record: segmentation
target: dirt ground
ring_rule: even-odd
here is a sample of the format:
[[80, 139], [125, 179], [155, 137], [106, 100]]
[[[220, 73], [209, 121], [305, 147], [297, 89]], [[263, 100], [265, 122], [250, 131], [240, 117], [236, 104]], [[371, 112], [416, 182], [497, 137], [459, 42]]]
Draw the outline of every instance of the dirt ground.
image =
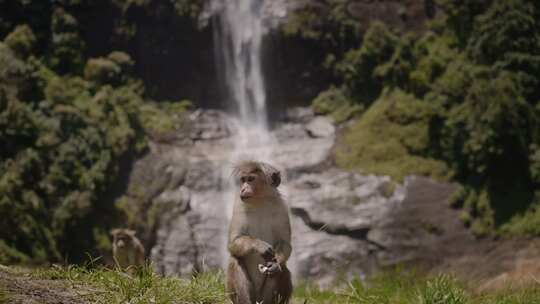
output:
[[21, 270], [16, 270], [4, 266], [0, 266], [0, 296], [0, 303], [35, 304], [78, 304], [89, 303], [84, 300], [84, 296], [97, 291], [87, 286], [72, 283], [62, 280], [51, 280], [39, 279], [31, 277], [28, 272]]

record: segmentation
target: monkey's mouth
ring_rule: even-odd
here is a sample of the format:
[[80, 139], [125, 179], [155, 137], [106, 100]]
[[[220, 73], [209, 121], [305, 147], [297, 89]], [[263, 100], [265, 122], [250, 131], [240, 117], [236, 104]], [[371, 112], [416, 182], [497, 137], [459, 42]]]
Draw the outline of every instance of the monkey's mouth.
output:
[[243, 201], [246, 201], [250, 199], [251, 197], [252, 199], [252, 195], [250, 194], [243, 194], [245, 195], [240, 195], [240, 199]]

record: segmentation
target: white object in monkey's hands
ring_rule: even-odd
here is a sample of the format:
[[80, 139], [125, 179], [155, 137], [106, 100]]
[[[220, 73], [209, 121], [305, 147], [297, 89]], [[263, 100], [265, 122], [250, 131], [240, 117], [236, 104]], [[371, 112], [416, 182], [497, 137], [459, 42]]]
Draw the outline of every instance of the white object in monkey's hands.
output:
[[261, 274], [266, 275], [271, 275], [281, 271], [281, 267], [278, 262], [270, 261], [263, 264], [258, 264], [258, 269]]

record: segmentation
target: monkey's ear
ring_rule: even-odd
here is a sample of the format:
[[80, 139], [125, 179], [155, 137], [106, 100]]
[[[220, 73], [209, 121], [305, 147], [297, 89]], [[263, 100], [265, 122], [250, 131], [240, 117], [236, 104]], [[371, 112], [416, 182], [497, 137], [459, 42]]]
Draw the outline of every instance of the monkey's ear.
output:
[[279, 171], [278, 171], [271, 173], [271, 185], [276, 188], [280, 185], [281, 181], [281, 175]]

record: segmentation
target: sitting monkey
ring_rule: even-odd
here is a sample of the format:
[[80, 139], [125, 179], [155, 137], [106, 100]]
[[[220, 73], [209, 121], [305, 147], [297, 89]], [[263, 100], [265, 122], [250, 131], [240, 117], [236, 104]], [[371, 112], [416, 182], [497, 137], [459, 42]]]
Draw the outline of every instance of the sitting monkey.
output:
[[291, 253], [291, 232], [288, 208], [277, 189], [281, 181], [280, 172], [271, 166], [262, 162], [246, 161], [237, 165], [234, 172], [241, 185], [235, 201], [229, 231], [228, 249], [230, 253], [226, 287], [233, 304], [250, 304], [254, 303], [275, 304], [287, 304], [292, 292], [291, 274], [285, 265]]
[[142, 244], [139, 239], [135, 235], [135, 230], [118, 228], [111, 230], [111, 234], [113, 237], [113, 257], [115, 261], [116, 265], [122, 269], [128, 269], [134, 266], [139, 267], [144, 265], [145, 259], [145, 250]]

